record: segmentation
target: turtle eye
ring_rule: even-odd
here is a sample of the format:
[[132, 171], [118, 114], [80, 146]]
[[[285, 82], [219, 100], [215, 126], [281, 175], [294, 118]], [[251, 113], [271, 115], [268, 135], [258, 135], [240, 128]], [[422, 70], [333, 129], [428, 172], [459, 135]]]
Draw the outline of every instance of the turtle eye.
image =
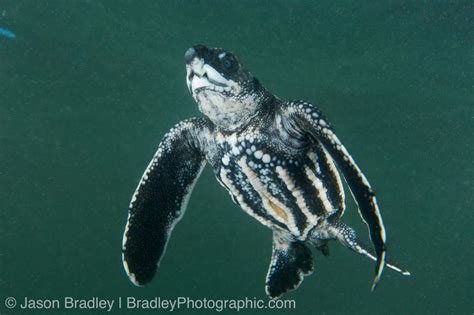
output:
[[226, 56], [222, 61], [223, 66], [227, 69], [230, 69], [233, 65], [233, 60], [228, 56]]

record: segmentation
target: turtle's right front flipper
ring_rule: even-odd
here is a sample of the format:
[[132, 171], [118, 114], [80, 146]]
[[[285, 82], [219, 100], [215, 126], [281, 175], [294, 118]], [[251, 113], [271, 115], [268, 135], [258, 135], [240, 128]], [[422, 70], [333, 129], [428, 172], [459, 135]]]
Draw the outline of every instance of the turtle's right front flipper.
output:
[[206, 145], [205, 136], [208, 131], [205, 119], [192, 119], [180, 123], [168, 132], [162, 140], [156, 153], [142, 177], [129, 205], [129, 214], [123, 238], [123, 265], [131, 281], [136, 285], [142, 285], [150, 281], [155, 274], [158, 264], [164, 253], [172, 229], [184, 213], [188, 199], [197, 180], [205, 164], [205, 149]]

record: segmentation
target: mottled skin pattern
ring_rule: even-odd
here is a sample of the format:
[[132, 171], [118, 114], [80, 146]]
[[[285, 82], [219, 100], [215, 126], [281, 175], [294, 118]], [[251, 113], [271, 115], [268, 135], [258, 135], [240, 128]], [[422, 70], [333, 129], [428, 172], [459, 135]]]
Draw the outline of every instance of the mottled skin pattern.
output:
[[[151, 280], [163, 255], [172, 229], [183, 214], [194, 184], [207, 161], [213, 169], [217, 179], [227, 190], [233, 199], [243, 210], [273, 231], [273, 252], [266, 282], [266, 293], [274, 299], [288, 291], [297, 288], [305, 276], [313, 272], [313, 259], [308, 245], [312, 244], [325, 255], [329, 255], [328, 241], [337, 240], [350, 249], [377, 262], [376, 273], [372, 289], [377, 285], [385, 265], [406, 276], [410, 273], [386, 259], [386, 240], [385, 229], [375, 196], [367, 180], [338, 138], [327, 120], [314, 105], [303, 101], [282, 101], [271, 94], [252, 76], [232, 54], [221, 49], [212, 49], [199, 45], [188, 50], [185, 55], [187, 72], [186, 79], [190, 91], [205, 116], [181, 122], [166, 135], [141, 180], [130, 204], [130, 210], [123, 242], [124, 266], [132, 282], [139, 286]], [[353, 230], [341, 221], [345, 208], [343, 184], [339, 172], [343, 175], [359, 207], [360, 214], [368, 226], [375, 251], [362, 244]]]

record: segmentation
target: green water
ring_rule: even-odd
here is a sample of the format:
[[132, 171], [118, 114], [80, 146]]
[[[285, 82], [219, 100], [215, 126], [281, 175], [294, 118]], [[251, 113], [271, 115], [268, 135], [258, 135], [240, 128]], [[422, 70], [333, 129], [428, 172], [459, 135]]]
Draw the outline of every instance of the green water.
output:
[[[375, 187], [388, 232], [390, 254], [415, 274], [407, 279], [387, 270], [376, 293], [369, 290], [375, 264], [333, 243], [329, 259], [315, 252], [316, 270], [298, 289], [284, 297], [297, 303], [294, 310], [245, 310], [244, 314], [470, 314], [474, 311], [473, 242], [474, 111], [473, 82], [473, 7], [470, 1], [393, 1], [387, 2], [333, 1], [229, 1], [0, 1], [0, 26], [16, 33], [16, 39], [0, 38], [0, 313], [99, 314], [105, 311], [53, 310], [38, 312], [5, 308], [4, 298], [60, 299], [64, 297], [116, 299], [120, 297], [155, 298], [267, 299], [263, 287], [271, 252], [271, 232], [235, 206], [207, 168], [204, 172], [191, 198], [186, 215], [176, 228], [155, 280], [145, 288], [136, 288], [128, 281], [121, 264], [121, 242], [129, 200], [143, 171], [165, 132], [182, 119], [200, 114], [186, 87], [183, 54], [187, 48], [197, 43], [223, 47], [234, 52], [268, 89], [283, 98], [304, 99], [317, 103], [335, 126], [336, 131]], [[344, 218], [366, 238], [366, 230], [352, 201]], [[141, 311], [113, 308], [113, 314], [137, 314]], [[211, 311], [179, 309], [179, 313], [211, 314]], [[148, 314], [168, 311], [150, 310]]]

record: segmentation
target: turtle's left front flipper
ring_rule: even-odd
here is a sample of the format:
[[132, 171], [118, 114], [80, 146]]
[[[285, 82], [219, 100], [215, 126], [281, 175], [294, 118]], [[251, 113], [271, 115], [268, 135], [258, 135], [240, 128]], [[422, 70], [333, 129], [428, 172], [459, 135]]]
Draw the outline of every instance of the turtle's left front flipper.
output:
[[124, 267], [131, 281], [136, 285], [143, 285], [151, 280], [164, 253], [169, 237], [174, 226], [184, 213], [186, 206], [194, 185], [205, 165], [206, 135], [209, 131], [205, 119], [191, 119], [180, 123], [168, 132], [162, 140], [156, 153], [145, 171], [133, 196], [129, 208], [129, 214], [123, 237], [123, 261]]

